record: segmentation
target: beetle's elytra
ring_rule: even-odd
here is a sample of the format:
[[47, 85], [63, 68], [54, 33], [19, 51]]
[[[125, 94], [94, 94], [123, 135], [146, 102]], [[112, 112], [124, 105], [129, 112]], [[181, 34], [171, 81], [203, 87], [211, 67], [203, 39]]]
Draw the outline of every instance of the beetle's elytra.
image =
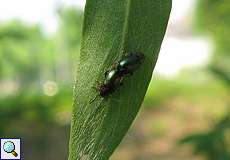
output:
[[[145, 58], [144, 54], [143, 54], [139, 52], [137, 53], [131, 53], [126, 56], [125, 56], [119, 61], [113, 64], [111, 68], [109, 69], [104, 73], [105, 77], [104, 81], [100, 84], [98, 88], [99, 94], [101, 97], [105, 97], [111, 94], [117, 90], [123, 83], [123, 79], [128, 76], [132, 75], [141, 65], [143, 62]], [[94, 98], [93, 101], [95, 100]]]

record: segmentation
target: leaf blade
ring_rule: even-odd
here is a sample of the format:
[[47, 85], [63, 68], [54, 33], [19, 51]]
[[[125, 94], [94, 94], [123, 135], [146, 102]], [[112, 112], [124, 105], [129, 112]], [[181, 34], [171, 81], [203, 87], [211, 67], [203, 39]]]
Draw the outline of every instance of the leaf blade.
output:
[[[155, 65], [160, 47], [164, 36], [171, 7], [171, 1], [167, 0], [147, 0], [143, 1], [135, 0], [88, 0], [86, 6], [81, 49], [80, 62], [77, 73], [77, 78], [75, 87], [74, 104], [71, 133], [69, 160], [79, 160], [83, 159], [98, 160], [108, 159], [111, 155], [124, 136], [138, 112], [142, 102], [152, 75], [152, 71]], [[143, 52], [147, 59], [141, 68], [132, 76], [126, 79], [123, 86], [116, 92], [109, 97], [104, 99], [100, 98], [92, 104], [89, 103], [90, 99], [94, 97], [98, 94], [92, 87], [96, 86], [96, 81], [102, 81], [104, 72], [108, 68], [123, 55], [127, 52], [136, 52], [139, 51]]]

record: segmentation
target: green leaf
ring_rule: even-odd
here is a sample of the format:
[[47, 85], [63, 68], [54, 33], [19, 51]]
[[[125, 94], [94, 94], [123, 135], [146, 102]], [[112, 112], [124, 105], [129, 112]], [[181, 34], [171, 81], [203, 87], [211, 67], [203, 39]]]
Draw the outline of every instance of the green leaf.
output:
[[[139, 110], [152, 76], [154, 66], [157, 60], [158, 54], [166, 29], [171, 8], [171, 0], [87, 0], [85, 12], [81, 47], [80, 60], [77, 71], [76, 85], [74, 91], [74, 100], [72, 121], [70, 141], [70, 147], [69, 160], [107, 160], [119, 144], [131, 125]], [[104, 79], [104, 72], [125, 54], [131, 52], [141, 52], [145, 54], [145, 62], [133, 75], [125, 79], [124, 84], [116, 92], [105, 98], [98, 96], [94, 102], [90, 104], [90, 100], [98, 95], [98, 90], [94, 89], [97, 85], [97, 81], [102, 82]]]

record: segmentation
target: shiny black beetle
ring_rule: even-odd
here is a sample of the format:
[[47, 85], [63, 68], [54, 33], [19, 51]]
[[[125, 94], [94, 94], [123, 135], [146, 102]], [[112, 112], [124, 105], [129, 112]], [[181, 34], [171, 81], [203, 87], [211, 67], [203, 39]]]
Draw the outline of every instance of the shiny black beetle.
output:
[[[106, 97], [116, 91], [116, 89], [118, 89], [121, 84], [122, 86], [123, 77], [119, 76], [118, 72], [116, 71], [118, 70], [110, 70], [105, 73], [105, 78], [103, 82], [104, 83], [99, 84], [99, 87], [98, 85], [97, 89], [99, 92], [99, 96], [104, 97]], [[98, 96], [96, 96], [95, 98], [90, 101], [91, 104], [97, 97]]]
[[[112, 66], [111, 69], [110, 69], [105, 72], [105, 78], [104, 82], [100, 84], [98, 88], [99, 92], [99, 94], [101, 97], [105, 97], [116, 91], [123, 83], [122, 83], [124, 78], [127, 76], [132, 75], [134, 71], [135, 71], [140, 67], [144, 60], [145, 59], [144, 54], [140, 53], [131, 53], [123, 58]], [[90, 101], [93, 102], [96, 98], [96, 97]]]
[[111, 69], [106, 71], [105, 76], [109, 73], [114, 70], [116, 70], [116, 71], [119, 76], [119, 77], [123, 77], [127, 76], [132, 75], [134, 71], [135, 71], [140, 67], [143, 62], [145, 58], [144, 54], [140, 53], [132, 53], [128, 55], [123, 57], [123, 58], [112, 66]]
[[129, 75], [132, 75], [134, 71], [135, 71], [140, 67], [143, 62], [145, 58], [144, 54], [140, 53], [132, 53], [126, 56], [118, 62], [118, 64], [116, 68], [117, 68], [118, 73], [121, 77]]
[[118, 73], [116, 69], [114, 70], [110, 70], [110, 71], [105, 73], [105, 79], [103, 83], [99, 87], [99, 95], [103, 97], [104, 97], [112, 93], [122, 84], [123, 78], [124, 77], [121, 77]]

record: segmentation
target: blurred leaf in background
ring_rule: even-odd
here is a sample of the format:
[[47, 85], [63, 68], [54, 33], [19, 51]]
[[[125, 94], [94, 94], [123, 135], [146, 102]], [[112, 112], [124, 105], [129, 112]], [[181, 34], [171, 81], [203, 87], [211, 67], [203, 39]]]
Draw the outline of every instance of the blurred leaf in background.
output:
[[193, 145], [194, 147], [194, 153], [197, 154], [202, 154], [206, 156], [208, 160], [229, 160], [230, 158], [230, 146], [229, 148], [230, 143], [229, 139], [230, 127], [230, 117], [226, 116], [219, 122], [209, 131], [203, 133], [199, 133], [188, 136], [181, 140], [181, 144], [185, 143], [189, 143]]
[[[42, 60], [39, 56], [41, 56], [42, 51], [43, 47], [42, 45], [45, 38], [41, 32], [38, 26], [28, 26], [18, 21], [13, 21], [6, 24], [2, 24], [0, 27], [0, 58], [1, 56], [0, 63], [1, 67], [0, 68], [1, 80], [5, 79], [12, 80], [19, 82], [21, 87], [35, 81], [39, 77], [40, 71], [40, 64]], [[31, 60], [33, 61], [31, 64]]]
[[[82, 19], [82, 11], [72, 7], [64, 7], [58, 9], [59, 26], [58, 30], [54, 35], [44, 33], [39, 25], [30, 25], [24, 22], [17, 20], [13, 20], [0, 23], [0, 113], [0, 137], [21, 137], [24, 142], [24, 150], [26, 159], [41, 159], [42, 154], [44, 159], [66, 159], [68, 142], [70, 118], [72, 102], [72, 87], [73, 77], [72, 73], [73, 65], [77, 58], [80, 44], [80, 36]], [[49, 144], [56, 146], [55, 148], [49, 146]], [[56, 152], [61, 153], [56, 155]]]
[[[60, 74], [58, 75], [62, 76], [60, 78], [65, 81], [67, 80], [71, 83], [73, 82], [74, 72], [76, 68], [76, 61], [78, 61], [79, 52], [80, 48], [81, 28], [83, 19], [83, 15], [82, 11], [73, 7], [63, 7], [58, 9], [59, 23], [59, 27], [60, 25], [57, 35], [57, 51], [60, 55], [58, 61], [60, 62], [60, 66], [59, 66], [62, 70]], [[68, 77], [67, 79], [63, 78], [63, 76]]]
[[[230, 29], [230, 4], [228, 0], [214, 1], [216, 0], [201, 0], [197, 2], [198, 6], [196, 10], [195, 22], [197, 31], [208, 36], [213, 40], [214, 44], [214, 55], [212, 56], [212, 60], [209, 66], [209, 71], [218, 78], [224, 82], [225, 82], [225, 86], [228, 90], [228, 96], [230, 92], [230, 65], [229, 61], [230, 57], [229, 50], [230, 52]], [[208, 160], [230, 160], [230, 138], [229, 140], [230, 134], [230, 112], [226, 112], [219, 122], [215, 125], [209, 130], [205, 132], [200, 133], [196, 133], [186, 136], [181, 142], [182, 144], [185, 143], [193, 144], [195, 154], [201, 154], [205, 155]], [[225, 101], [226, 106], [229, 107], [230, 102], [228, 97]], [[230, 111], [230, 108], [226, 109]]]
[[[230, 29], [229, 31], [230, 25], [230, 4], [228, 0], [214, 1], [216, 0], [199, 0], [197, 5], [196, 14], [195, 21], [196, 19], [196, 27], [199, 32], [208, 36], [213, 40], [215, 48], [214, 49], [214, 53], [212, 61], [211, 66], [214, 66], [214, 68], [218, 68], [218, 70], [222, 70], [221, 72], [229, 75], [230, 73], [230, 66], [229, 62], [230, 54], [229, 55], [230, 47]], [[217, 73], [216, 71], [211, 69], [211, 71], [215, 71], [213, 73]]]

